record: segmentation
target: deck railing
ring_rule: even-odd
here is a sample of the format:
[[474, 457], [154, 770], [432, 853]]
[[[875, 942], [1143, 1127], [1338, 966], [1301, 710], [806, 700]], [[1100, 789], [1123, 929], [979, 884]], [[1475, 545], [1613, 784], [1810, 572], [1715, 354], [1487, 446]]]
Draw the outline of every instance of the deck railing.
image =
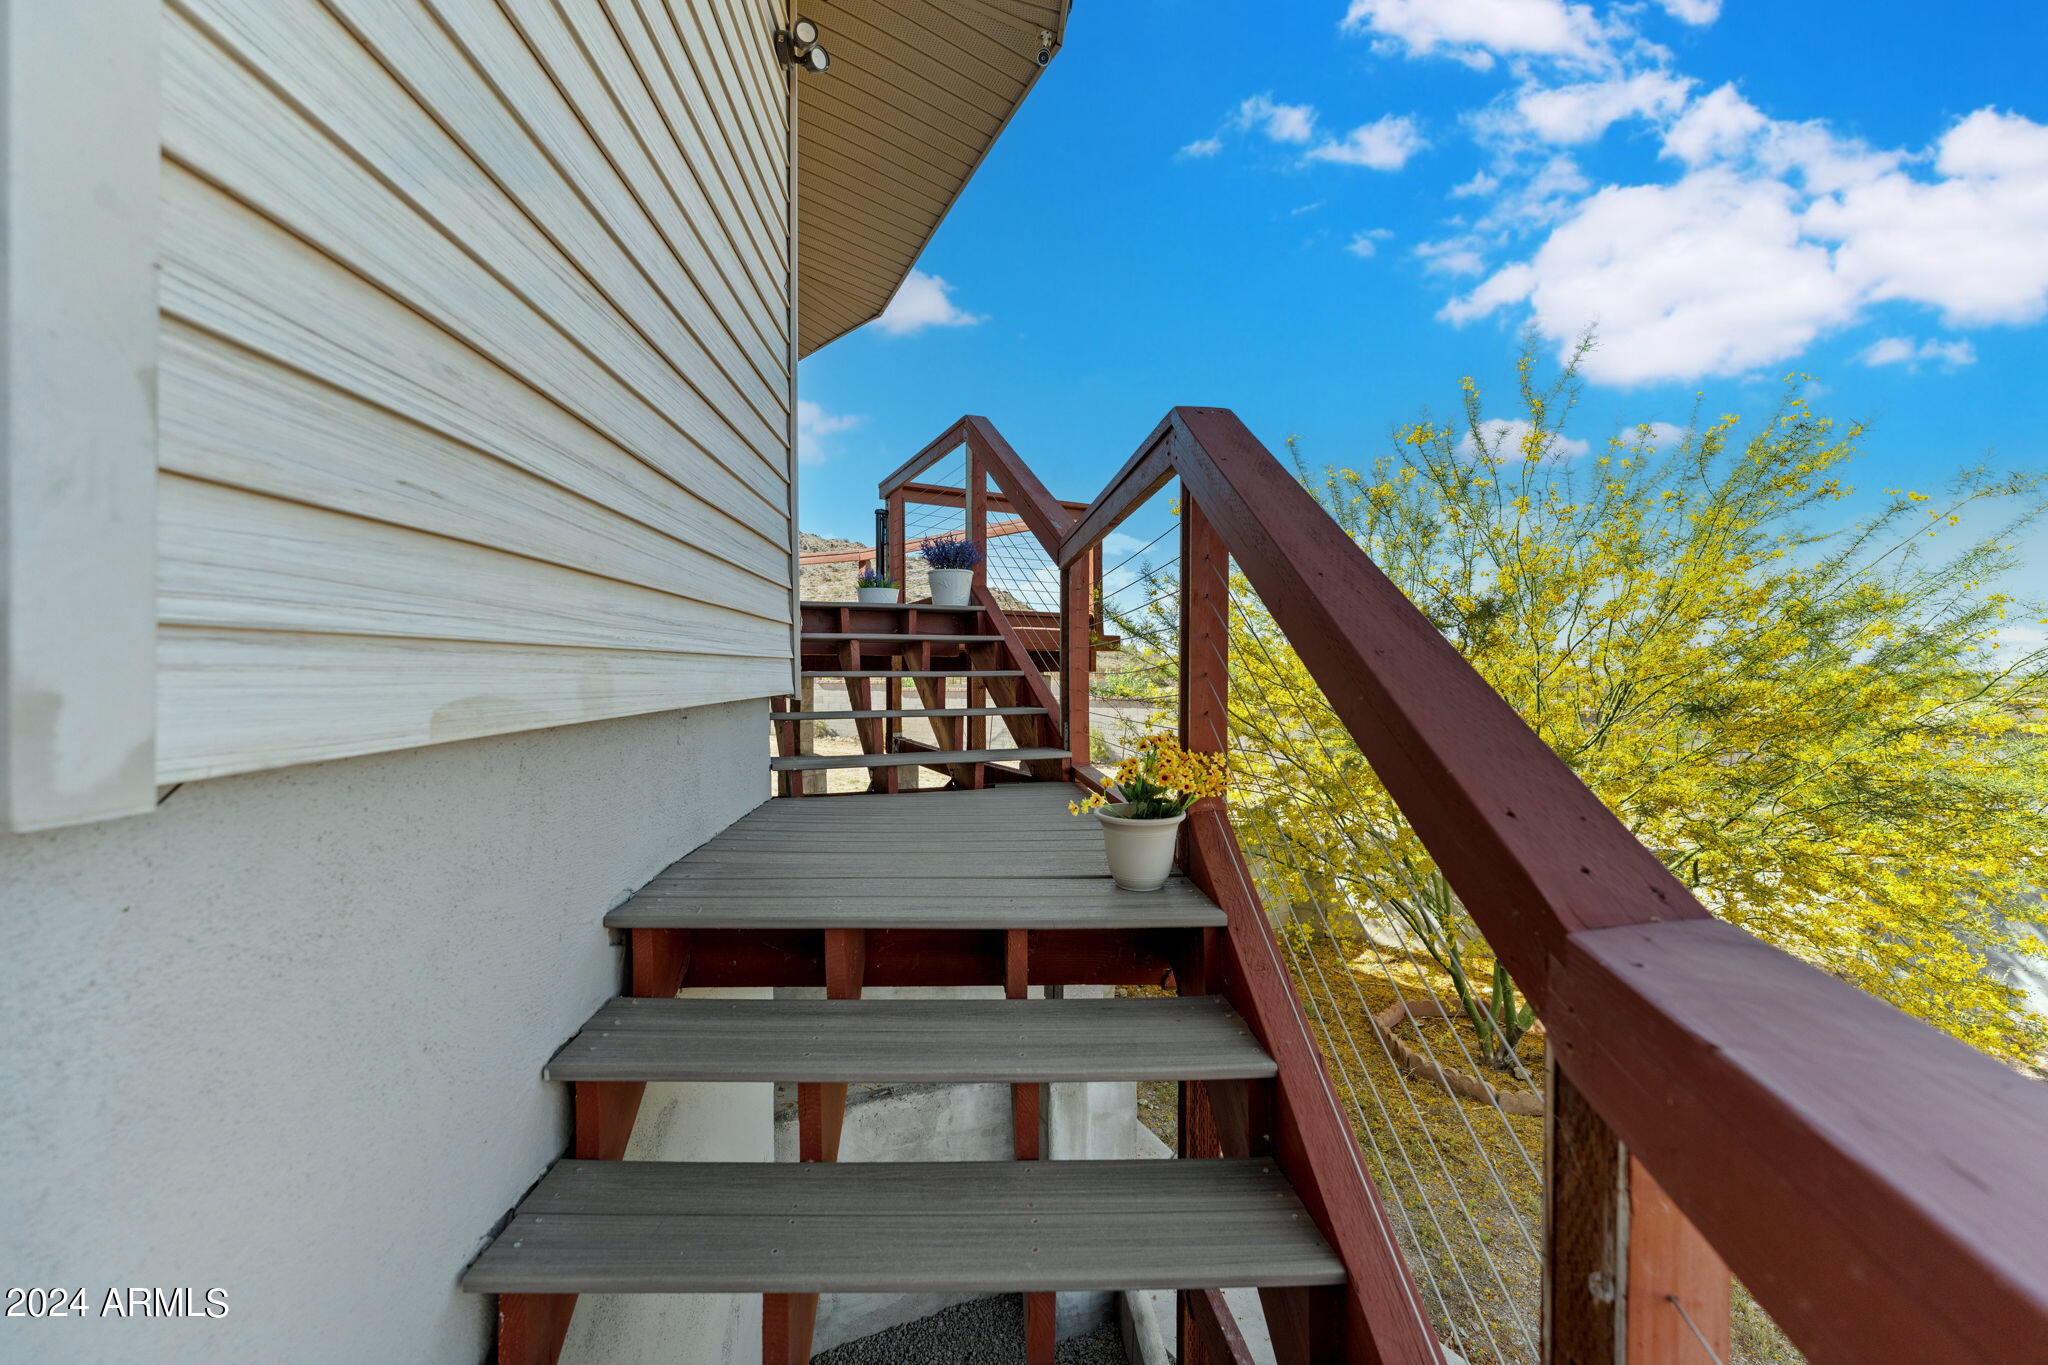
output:
[[[1230, 411], [1181, 407], [1168, 414], [1091, 505], [1060, 504], [986, 420], [967, 416], [882, 484], [897, 547], [911, 478], [954, 449], [969, 451], [962, 501], [969, 535], [987, 518], [989, 479], [1055, 565], [1063, 594], [1054, 673], [1078, 779], [1101, 782], [1088, 762], [1088, 636], [1105, 537], [1171, 480], [1179, 479], [1178, 710], [1184, 744], [1217, 751], [1229, 746], [1232, 573], [1301, 665], [1539, 1017], [1547, 1034], [1540, 1352], [1546, 1361], [1700, 1361], [1725, 1352], [1730, 1271], [1811, 1361], [2048, 1361], [2048, 1088], [1712, 916], [1544, 744]], [[1228, 809], [1195, 810], [1184, 851], [1188, 870], [1232, 919], [1207, 969], [1281, 1063], [1280, 1113], [1245, 1113], [1229, 1087], [1207, 1087], [1181, 1117], [1196, 1146], [1272, 1151], [1353, 1273], [1347, 1309], [1360, 1359], [1437, 1360], [1422, 1304], [1293, 985]]]

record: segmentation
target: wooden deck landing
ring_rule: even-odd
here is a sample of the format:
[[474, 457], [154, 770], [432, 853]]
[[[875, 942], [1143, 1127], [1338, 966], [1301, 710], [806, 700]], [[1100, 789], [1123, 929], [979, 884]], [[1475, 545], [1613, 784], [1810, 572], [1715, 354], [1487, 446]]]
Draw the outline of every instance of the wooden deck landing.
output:
[[1181, 877], [1154, 893], [1123, 892], [1110, 883], [1096, 822], [1070, 815], [1067, 806], [1080, 792], [1064, 783], [900, 795], [774, 798], [669, 868], [604, 918], [611, 928], [1116, 929], [1222, 927], [1224, 913]]

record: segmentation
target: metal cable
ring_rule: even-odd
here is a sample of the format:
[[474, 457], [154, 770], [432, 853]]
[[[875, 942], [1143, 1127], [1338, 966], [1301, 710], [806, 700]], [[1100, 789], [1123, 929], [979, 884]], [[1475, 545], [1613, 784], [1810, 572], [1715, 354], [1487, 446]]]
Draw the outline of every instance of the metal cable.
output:
[[[1248, 902], [1255, 904], [1260, 903], [1255, 885], [1251, 880], [1248, 868], [1240, 858], [1232, 858], [1230, 871], [1237, 881]], [[1391, 1227], [1376, 1212], [1375, 1221], [1385, 1246], [1391, 1255], [1405, 1258]], [[1408, 1301], [1419, 1325], [1435, 1342], [1435, 1334], [1429, 1323], [1426, 1308], [1412, 1292]], [[1344, 1107], [1341, 1100], [1332, 1090], [1329, 1076], [1319, 1070], [1316, 1079], [1322, 1083], [1324, 1097], [1342, 1114]], [[1359, 1161], [1360, 1154], [1355, 1142], [1350, 1149], [1353, 1156], [1354, 1170], [1363, 1181], [1370, 1181], [1370, 1174]], [[1272, 950], [1275, 935], [1268, 932], [1260, 936], [1260, 945], [1264, 947], [1275, 966], [1281, 965]], [[1375, 1211], [1379, 1208], [1378, 1200], [1374, 1202]], [[1398, 1130], [1389, 1130], [1395, 1132], [1398, 1140]], [[1338, 1020], [1342, 1026], [1341, 1014]], [[1411, 1176], [1414, 1170], [1410, 1164]]]
[[[1487, 1106], [1493, 1109], [1500, 1121], [1504, 1131], [1514, 1146], [1531, 1178], [1540, 1184], [1542, 1179], [1539, 1165], [1535, 1162], [1519, 1134], [1508, 1120], [1507, 1115], [1495, 1106]], [[1249, 613], [1240, 613], [1246, 625], [1246, 633], [1276, 675], [1280, 670], [1278, 664], [1266, 642], [1263, 633], [1258, 629], [1256, 616]], [[1412, 943], [1409, 936], [1411, 931], [1397, 913], [1386, 920], [1403, 944], [1403, 951], [1413, 955], [1420, 950]], [[1449, 1033], [1457, 1045], [1462, 1058], [1475, 1076], [1480, 1074], [1480, 1066], [1454, 1027]], [[1321, 751], [1326, 762], [1334, 769], [1340, 766], [1335, 755], [1331, 753], [1326, 743], [1322, 740], [1321, 733], [1312, 729], [1311, 733], [1315, 735], [1318, 747]], [[1369, 828], [1372, 821], [1349, 787], [1343, 788], [1350, 798], [1354, 814]], [[1441, 1012], [1445, 1007], [1443, 999], [1424, 976], [1421, 982], [1429, 994], [1432, 1002]], [[1417, 1034], [1432, 1062], [1436, 1063], [1437, 1059], [1426, 1034], [1418, 1027]], [[1529, 1236], [1528, 1231], [1523, 1228], [1524, 1242], [1528, 1242], [1533, 1253], [1536, 1244]], [[1374, 952], [1378, 955], [1378, 945], [1373, 943], [1369, 933], [1366, 937], [1368, 943], [1372, 945]], [[1341, 832], [1344, 827], [1340, 818], [1332, 822]], [[1241, 594], [1233, 593], [1233, 600], [1240, 603], [1243, 601]], [[1319, 688], [1315, 694], [1319, 699], [1321, 695]], [[1275, 714], [1274, 719], [1277, 724], [1279, 718]], [[1527, 1074], [1525, 1070], [1522, 1075], [1527, 1079]], [[1477, 1145], [1476, 1132], [1473, 1139]], [[1259, 610], [1263, 611], [1263, 607], [1260, 603]], [[1269, 705], [1268, 713], [1273, 714]], [[1460, 1108], [1461, 1116], [1464, 1111]], [[1333, 817], [1337, 813], [1332, 811]]]
[[[1510, 1312], [1525, 1346], [1534, 1349], [1528, 1322], [1521, 1312], [1513, 1293], [1508, 1289], [1505, 1278], [1478, 1228], [1474, 1217], [1449, 1169], [1449, 1164], [1423, 1120], [1420, 1109], [1408, 1084], [1405, 1073], [1393, 1055], [1387, 1040], [1375, 1029], [1375, 1035], [1390, 1066], [1401, 1080], [1402, 1087], [1418, 1127], [1424, 1135], [1467, 1226], [1472, 1233], [1475, 1244], [1479, 1249]], [[1511, 1196], [1508, 1191], [1484, 1144], [1480, 1142], [1462, 1105], [1457, 1103], [1454, 1097], [1452, 1105], [1478, 1152], [1510, 1212], [1512, 1221], [1532, 1255], [1538, 1254]], [[1283, 844], [1295, 866], [1295, 871], [1326, 933], [1335, 941], [1335, 929], [1330, 916], [1301, 865], [1294, 841], [1276, 838], [1276, 842]], [[1325, 1000], [1345, 1031], [1347, 1044], [1355, 1050], [1357, 1046], [1341, 1011], [1337, 1007], [1334, 992], [1321, 968], [1320, 962], [1311, 955], [1310, 960], [1315, 967], [1317, 979], [1321, 982]], [[1373, 1013], [1355, 979], [1347, 976], [1360, 1009], [1368, 1016]], [[1367, 936], [1381, 970], [1391, 983], [1395, 979], [1377, 945]], [[1244, 618], [1257, 646], [1271, 659], [1262, 637], [1258, 635], [1254, 617], [1248, 615]], [[1234, 746], [1242, 748], [1248, 753], [1254, 752], [1243, 744], [1244, 727], [1232, 726], [1231, 730]], [[1425, 1052], [1433, 1064], [1440, 1065], [1426, 1035], [1417, 1030]], [[1499, 1343], [1492, 1338], [1491, 1326], [1483, 1313], [1477, 1313], [1495, 1350], [1499, 1352]], [[1380, 1104], [1393, 1132], [1398, 1136], [1398, 1127], [1392, 1124], [1392, 1119], [1375, 1087], [1375, 1101]], [[1273, 713], [1269, 703], [1267, 710], [1277, 728], [1282, 728], [1277, 714]], [[1268, 811], [1267, 818], [1269, 828], [1277, 836], [1277, 825]], [[1212, 695], [1220, 705], [1224, 704], [1223, 696], [1217, 695], [1212, 681], [1210, 685]], [[1441, 1003], [1424, 978], [1424, 985], [1441, 1009]], [[1519, 1146], [1519, 1137], [1509, 1125], [1508, 1130]], [[1472, 1295], [1475, 1311], [1478, 1306], [1477, 1295]], [[1505, 1126], [1507, 1116], [1500, 1115]], [[1269, 862], [1277, 863], [1277, 859], [1268, 858]], [[1432, 1221], [1436, 1220], [1432, 1208]], [[1447, 1250], [1450, 1242], [1445, 1238]], [[1468, 1294], [1471, 1286], [1466, 1282]], [[1459, 1045], [1463, 1046], [1462, 1039], [1458, 1039]], [[1396, 985], [1397, 995], [1400, 988]]]

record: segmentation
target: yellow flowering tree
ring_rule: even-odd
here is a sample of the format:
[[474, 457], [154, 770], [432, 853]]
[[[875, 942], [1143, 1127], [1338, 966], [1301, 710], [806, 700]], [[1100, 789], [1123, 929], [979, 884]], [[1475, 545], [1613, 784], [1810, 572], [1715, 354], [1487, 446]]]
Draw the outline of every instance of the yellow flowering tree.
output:
[[[1369, 470], [1297, 468], [1316, 497], [1540, 735], [1717, 914], [2003, 1059], [2029, 1060], [2048, 1045], [2048, 1025], [1990, 965], [1990, 955], [2039, 951], [2008, 922], [2041, 887], [2048, 819], [2048, 653], [2011, 647], [2040, 617], [2002, 590], [2015, 534], [2040, 516], [2040, 479], [1966, 470], [1938, 494], [1892, 489], [1876, 512], [1851, 521], [1839, 506], [1861, 432], [1813, 413], [1796, 378], [1762, 424], [1696, 419], [1683, 434], [1642, 426], [1585, 450], [1562, 435], [1576, 395], [1575, 365], [1546, 388], [1523, 355], [1517, 418], [1490, 422], [1469, 378], [1456, 420], [1412, 424]], [[1231, 699], [1233, 808], [1264, 846], [1275, 891], [1396, 920], [1445, 971], [1498, 1064], [1508, 1065], [1527, 1011], [1277, 629], [1241, 581], [1233, 595]], [[1161, 619], [1119, 622], [1126, 633], [1164, 648]]]

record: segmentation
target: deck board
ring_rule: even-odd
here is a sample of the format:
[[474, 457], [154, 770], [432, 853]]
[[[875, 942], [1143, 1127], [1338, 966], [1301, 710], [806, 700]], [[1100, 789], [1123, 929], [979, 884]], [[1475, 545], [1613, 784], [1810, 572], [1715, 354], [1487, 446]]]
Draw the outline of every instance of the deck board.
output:
[[604, 919], [611, 928], [714, 928], [1125, 929], [1223, 926], [1223, 912], [1182, 877], [1155, 893], [1122, 892], [1108, 879], [1099, 826], [1067, 809], [1081, 792], [1067, 783], [1026, 783], [982, 791], [772, 799], [664, 871]]
[[547, 1079], [559, 1081], [759, 1081], [929, 1083], [1027, 1083], [1145, 1080], [1214, 1080], [1272, 1076], [1276, 1066], [1221, 996], [1163, 998], [998, 1000], [950, 999], [828, 1000], [616, 999], [597, 1012], [547, 1066]]
[[824, 1163], [559, 1162], [519, 1206], [514, 1218], [464, 1274], [464, 1290], [489, 1293], [698, 1292], [986, 1292], [1161, 1289], [1334, 1284], [1345, 1274], [1284, 1178], [1268, 1160]]

